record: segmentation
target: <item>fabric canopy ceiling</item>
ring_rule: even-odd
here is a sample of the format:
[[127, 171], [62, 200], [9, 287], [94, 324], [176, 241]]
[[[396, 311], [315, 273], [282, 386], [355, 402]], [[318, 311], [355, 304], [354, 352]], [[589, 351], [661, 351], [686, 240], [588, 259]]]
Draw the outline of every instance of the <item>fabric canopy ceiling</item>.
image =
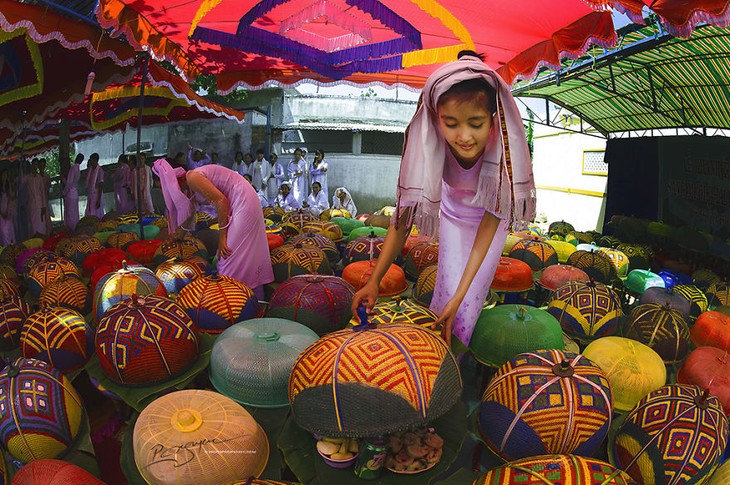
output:
[[[59, 120], [69, 120], [69, 141], [77, 141], [106, 132], [124, 130], [127, 126], [137, 127], [138, 119], [142, 75], [138, 72], [131, 80], [123, 84], [112, 84], [100, 92], [93, 92], [79, 103], [75, 103], [57, 111], [52, 119], [34, 126], [27, 126], [20, 132], [0, 131], [0, 153], [10, 154], [22, 147], [25, 153], [29, 154], [42, 152], [58, 145], [60, 139], [59, 132]], [[155, 63], [150, 63], [143, 101], [142, 122], [145, 126], [210, 119], [225, 118], [241, 123], [244, 118], [244, 113], [212, 102], [198, 95], [179, 77], [164, 69]]]
[[730, 29], [721, 29], [711, 26], [699, 27], [689, 39], [675, 38], [653, 25], [625, 33], [620, 43], [622, 47], [605, 52], [597, 49], [590, 51], [586, 57], [570, 64], [566, 63], [560, 73], [544, 72], [531, 82], [516, 86], [513, 93], [517, 96], [545, 98], [579, 115], [603, 134], [650, 129], [698, 127], [730, 128]]
[[399, 84], [421, 89], [429, 74], [442, 63], [455, 59], [459, 49], [473, 49], [486, 55], [486, 63], [498, 69], [507, 81], [531, 76], [540, 65], [559, 65], [560, 58], [581, 55], [590, 43], [612, 45], [616, 40], [610, 11], [598, 11], [608, 7], [606, 0], [484, 0], [477, 2], [456, 0], [99, 0], [97, 17], [101, 25], [120, 31], [138, 50], [147, 46], [154, 57], [173, 62], [189, 82], [200, 73], [217, 74], [219, 92], [225, 93], [237, 86], [256, 87], [268, 82], [290, 86], [304, 80], [325, 84], [347, 82], [361, 85], [375, 83], [390, 85]]

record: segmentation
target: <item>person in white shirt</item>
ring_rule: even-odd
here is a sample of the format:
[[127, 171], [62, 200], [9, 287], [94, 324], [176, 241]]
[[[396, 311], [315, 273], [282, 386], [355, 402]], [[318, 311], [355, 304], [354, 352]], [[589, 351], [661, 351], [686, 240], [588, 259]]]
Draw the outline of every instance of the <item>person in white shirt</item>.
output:
[[352, 217], [355, 217], [357, 213], [356, 207], [348, 190], [344, 187], [339, 187], [341, 188], [336, 189], [335, 193], [333, 197], [332, 209], [344, 209], [348, 211]]
[[321, 184], [316, 181], [312, 183], [312, 191], [303, 204], [303, 207], [307, 209], [318, 217], [322, 212], [330, 207], [327, 195], [322, 190]]
[[275, 185], [275, 189], [270, 187], [267, 183], [267, 194], [269, 197], [270, 203], [274, 202], [279, 193], [279, 189], [282, 183], [287, 182], [287, 173], [283, 165], [278, 163], [278, 156], [276, 153], [270, 154], [270, 163], [273, 168], [274, 177]]
[[242, 176], [249, 175], [252, 181], [253, 187], [260, 187], [262, 182], [261, 177], [261, 170], [257, 168], [252, 155], [250, 153], [246, 153], [243, 157], [243, 163], [238, 166], [238, 171]]
[[211, 159], [209, 155], [202, 149], [198, 148], [194, 148], [189, 144], [188, 157], [188, 169], [191, 170], [211, 163]]
[[266, 197], [266, 195], [264, 191], [258, 188], [254, 185], [253, 184], [251, 178], [248, 174], [242, 176], [245, 178], [252, 186], [256, 191], [262, 208], [268, 207], [270, 205]]
[[299, 204], [300, 206], [306, 198], [307, 189], [306, 180], [306, 168], [305, 163], [302, 157], [303, 153], [301, 149], [297, 148], [294, 152], [294, 158], [288, 163], [287, 170], [292, 187], [292, 194]]
[[328, 189], [327, 178], [328, 164], [324, 158], [326, 154], [320, 149], [315, 151], [314, 159], [310, 171], [310, 175], [312, 183], [317, 182], [320, 184], [324, 195], [328, 200]]
[[240, 168], [243, 162], [243, 154], [241, 151], [237, 151], [234, 156], [234, 160], [231, 169], [236, 172], [241, 173]]
[[290, 192], [289, 183], [286, 182], [281, 184], [280, 188], [280, 192], [276, 199], [274, 205], [282, 208], [286, 211], [294, 211], [302, 207]]

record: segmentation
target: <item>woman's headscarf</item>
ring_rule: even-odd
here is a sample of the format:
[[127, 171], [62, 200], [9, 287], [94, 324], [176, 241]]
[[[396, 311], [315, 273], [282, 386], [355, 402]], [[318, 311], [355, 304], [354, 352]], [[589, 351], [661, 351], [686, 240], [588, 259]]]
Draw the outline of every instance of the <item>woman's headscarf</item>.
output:
[[154, 162], [152, 170], [159, 177], [161, 188], [167, 209], [168, 223], [168, 229], [171, 234], [189, 218], [194, 214], [195, 207], [192, 201], [182, 191], [178, 182], [177, 178], [185, 176], [186, 172], [183, 168], [177, 167], [173, 169], [169, 163], [164, 159], [159, 159]]
[[[338, 208], [340, 207], [348, 211], [352, 217], [355, 217], [357, 213], [356, 207], [349, 191], [344, 187], [340, 187], [335, 190], [333, 197], [333, 208]], [[344, 202], [339, 199], [338, 195], [341, 191], [347, 195]]]
[[536, 202], [531, 160], [520, 113], [507, 85], [500, 76], [477, 57], [467, 55], [454, 62], [442, 66], [429, 77], [422, 93], [418, 108], [407, 129], [398, 183], [396, 211], [394, 221], [397, 226], [401, 222], [399, 219], [405, 209], [411, 209], [406, 225], [414, 223], [423, 234], [434, 236], [438, 234], [442, 181], [448, 146], [440, 130], [437, 113], [439, 98], [449, 89], [460, 82], [472, 79], [482, 79], [495, 89], [497, 110], [490, 137], [497, 142], [487, 146], [481, 162], [499, 160], [500, 169], [498, 175], [482, 166], [476, 193], [471, 204], [482, 206], [491, 212], [503, 214], [515, 228], [521, 228], [534, 218]]

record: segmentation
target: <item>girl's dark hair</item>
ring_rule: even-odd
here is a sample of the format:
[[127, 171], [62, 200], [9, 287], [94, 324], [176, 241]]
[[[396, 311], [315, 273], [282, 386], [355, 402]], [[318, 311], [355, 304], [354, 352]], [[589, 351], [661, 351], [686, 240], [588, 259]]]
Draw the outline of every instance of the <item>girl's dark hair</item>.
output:
[[321, 189], [321, 183], [317, 181], [314, 181], [312, 184], [313, 187], [315, 184], [319, 186]]
[[326, 157], [325, 156], [325, 152], [321, 149], [317, 149], [315, 152], [315, 154], [321, 154], [322, 158]]
[[460, 59], [465, 56], [470, 56], [479, 58], [482, 61], [484, 61], [484, 55], [476, 53], [475, 51], [471, 50], [461, 50], [457, 55], [457, 59]]
[[[493, 115], [496, 111], [496, 90], [482, 79], [476, 78], [460, 82], [454, 85], [445, 92], [438, 100], [438, 104], [441, 104], [450, 98], [455, 98], [461, 102], [472, 101], [485, 104], [489, 113]], [[458, 53], [458, 58], [465, 56], [472, 56], [483, 60], [483, 56], [471, 50], [463, 50]]]

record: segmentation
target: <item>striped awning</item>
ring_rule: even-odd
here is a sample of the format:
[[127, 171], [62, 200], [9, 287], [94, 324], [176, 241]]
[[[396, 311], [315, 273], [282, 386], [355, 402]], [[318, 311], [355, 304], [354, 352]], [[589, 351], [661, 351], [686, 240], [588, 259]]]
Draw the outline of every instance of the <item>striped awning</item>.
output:
[[723, 29], [711, 26], [699, 27], [688, 40], [674, 37], [655, 25], [621, 32], [619, 44], [613, 49], [592, 49], [581, 59], [565, 63], [560, 71], [541, 72], [532, 82], [515, 85], [515, 96], [544, 98], [571, 111], [605, 135], [610, 133], [667, 128], [730, 128], [730, 28]]

